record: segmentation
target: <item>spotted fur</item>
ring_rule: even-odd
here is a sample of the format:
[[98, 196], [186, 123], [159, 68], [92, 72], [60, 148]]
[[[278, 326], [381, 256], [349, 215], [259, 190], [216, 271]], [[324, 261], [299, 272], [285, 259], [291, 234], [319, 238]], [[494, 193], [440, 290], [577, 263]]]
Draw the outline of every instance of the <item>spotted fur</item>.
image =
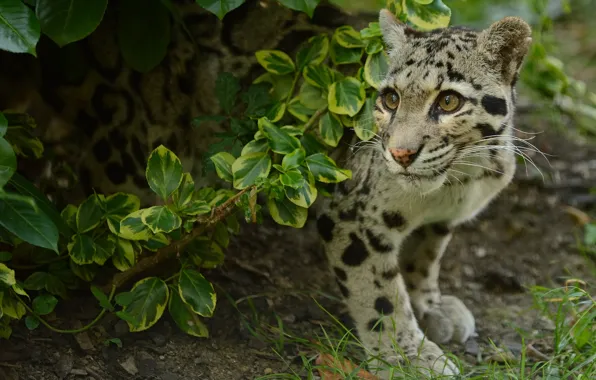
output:
[[[416, 31], [400, 23], [386, 10], [380, 13], [380, 24], [389, 53], [390, 70], [380, 87], [373, 117], [381, 130], [371, 146], [356, 151], [346, 162], [354, 177], [335, 192], [333, 201], [324, 210], [318, 224], [328, 257], [360, 338], [368, 350], [391, 363], [399, 360], [395, 345], [416, 365], [445, 374], [458, 374], [458, 370], [436, 344], [453, 340], [463, 342], [475, 332], [474, 318], [462, 302], [453, 296], [441, 295], [438, 282], [441, 258], [456, 226], [472, 219], [511, 181], [516, 166], [511, 136], [516, 78], [531, 41], [529, 26], [519, 18], [508, 17], [479, 32], [464, 28], [448, 28], [425, 32]], [[445, 112], [438, 102], [445, 94], [459, 97], [460, 105], [452, 112]], [[359, 192], [363, 188], [369, 189], [366, 194]]]

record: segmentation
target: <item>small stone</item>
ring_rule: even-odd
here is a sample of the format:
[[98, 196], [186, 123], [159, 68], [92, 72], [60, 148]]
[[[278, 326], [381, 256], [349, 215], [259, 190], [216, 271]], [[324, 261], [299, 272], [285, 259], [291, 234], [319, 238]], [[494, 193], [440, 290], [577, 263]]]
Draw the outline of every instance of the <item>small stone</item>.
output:
[[64, 379], [69, 373], [71, 373], [74, 363], [73, 357], [69, 354], [65, 354], [58, 360], [54, 367], [54, 371], [56, 374], [60, 379]]
[[81, 349], [85, 350], [86, 351], [91, 350], [95, 347], [94, 346], [87, 332], [83, 332], [75, 335], [75, 339], [79, 345]]
[[153, 334], [153, 335], [151, 338], [155, 345], [159, 347], [163, 346], [166, 344], [167, 340], [165, 336], [161, 334]]
[[80, 376], [87, 376], [88, 374], [88, 372], [86, 370], [82, 369], [72, 369], [70, 373], [71, 375]]
[[265, 368], [264, 373], [265, 374], [267, 375], [272, 373], [274, 371], [270, 368]]
[[474, 253], [476, 257], [481, 258], [485, 257], [487, 255], [487, 251], [486, 248], [482, 247], [477, 247], [474, 249]]
[[125, 358], [127, 359], [122, 362], [118, 362], [124, 370], [131, 375], [136, 375], [139, 371], [135, 363], [135, 359], [132, 355]]
[[140, 351], [142, 352], [137, 353], [135, 360], [139, 373], [143, 377], [149, 377], [154, 376], [157, 369], [157, 365], [155, 360], [152, 355], [144, 351]]
[[114, 326], [114, 336], [116, 337], [120, 337], [128, 333], [129, 333], [129, 329], [128, 324], [123, 320], [119, 320]]
[[165, 360], [165, 355], [160, 355], [159, 358], [161, 360]]
[[477, 341], [473, 339], [468, 339], [465, 343], [465, 353], [476, 357], [480, 351], [480, 349], [479, 345]]

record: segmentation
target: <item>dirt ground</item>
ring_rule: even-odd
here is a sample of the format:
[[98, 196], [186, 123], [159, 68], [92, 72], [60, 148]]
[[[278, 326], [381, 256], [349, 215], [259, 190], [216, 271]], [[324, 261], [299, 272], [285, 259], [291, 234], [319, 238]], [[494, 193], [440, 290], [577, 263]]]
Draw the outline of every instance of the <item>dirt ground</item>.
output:
[[[114, 317], [106, 317], [97, 328], [77, 336], [55, 334], [44, 328], [29, 332], [23, 324], [16, 326], [10, 342], [3, 341], [0, 351], [0, 378], [8, 380], [105, 379], [215, 380], [254, 379], [264, 375], [296, 371], [303, 378], [300, 355], [310, 358], [317, 354], [314, 350], [289, 342], [276, 352], [275, 346], [260, 339], [249, 331], [242, 316], [256, 315], [261, 323], [277, 325], [276, 315], [282, 320], [284, 330], [306, 339], [321, 335], [321, 325], [328, 329], [332, 320], [314, 301], [336, 314], [341, 314], [341, 305], [336, 299], [337, 291], [331, 277], [327, 275], [326, 262], [317, 239], [313, 221], [301, 230], [280, 227], [268, 221], [261, 225], [247, 225], [231, 244], [225, 265], [207, 275], [216, 285], [218, 303], [215, 316], [207, 321], [211, 335], [208, 339], [193, 338], [182, 333], [168, 316], [147, 332], [128, 334], [126, 324]], [[534, 337], [553, 328], [552, 323], [537, 316], [528, 287], [535, 285], [561, 286], [567, 278], [575, 276], [591, 281], [592, 263], [580, 254], [576, 244], [581, 231], [563, 207], [569, 205], [586, 210], [596, 208], [596, 195], [589, 195], [589, 188], [596, 183], [596, 146], [582, 143], [568, 134], [564, 137], [546, 122], [536, 123], [528, 117], [518, 117], [517, 128], [526, 131], [544, 131], [531, 141], [545, 153], [550, 154], [550, 166], [542, 159], [535, 158], [546, 180], [529, 166], [520, 165], [515, 181], [475, 222], [460, 228], [448, 249], [441, 276], [444, 292], [458, 295], [476, 315], [478, 336], [462, 346], [455, 345], [450, 347], [458, 356], [473, 364], [494, 354], [490, 342], [507, 347], [515, 357], [521, 351], [521, 339], [515, 329], [520, 329]], [[95, 299], [82, 296], [61, 304], [52, 323], [59, 326], [62, 320], [89, 322], [98, 312]], [[103, 344], [108, 337], [120, 337], [123, 347]], [[236, 309], [230, 301], [241, 300]], [[248, 326], [258, 325], [253, 317]], [[252, 299], [253, 312], [246, 297]]]

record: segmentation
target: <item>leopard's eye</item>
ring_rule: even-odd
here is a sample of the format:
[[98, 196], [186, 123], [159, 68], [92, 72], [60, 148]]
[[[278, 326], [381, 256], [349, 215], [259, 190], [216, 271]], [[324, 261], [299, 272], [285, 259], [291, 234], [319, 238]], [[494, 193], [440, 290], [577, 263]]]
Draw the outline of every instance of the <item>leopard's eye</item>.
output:
[[398, 94], [394, 91], [390, 91], [383, 95], [383, 102], [385, 107], [391, 110], [394, 110], [398, 108], [400, 102], [400, 98]]
[[439, 95], [438, 101], [438, 105], [442, 111], [447, 112], [452, 112], [456, 111], [460, 107], [462, 103], [462, 99], [460, 95], [454, 92], [446, 92], [448, 93], [443, 93]]

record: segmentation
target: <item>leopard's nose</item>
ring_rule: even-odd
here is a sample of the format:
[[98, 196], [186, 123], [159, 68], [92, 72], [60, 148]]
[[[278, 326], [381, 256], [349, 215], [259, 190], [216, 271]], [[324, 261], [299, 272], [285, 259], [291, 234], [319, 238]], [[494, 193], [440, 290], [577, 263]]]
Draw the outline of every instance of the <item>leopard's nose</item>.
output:
[[405, 149], [397, 148], [390, 148], [389, 151], [396, 162], [402, 166], [402, 167], [406, 168], [412, 164], [416, 158], [420, 150]]

